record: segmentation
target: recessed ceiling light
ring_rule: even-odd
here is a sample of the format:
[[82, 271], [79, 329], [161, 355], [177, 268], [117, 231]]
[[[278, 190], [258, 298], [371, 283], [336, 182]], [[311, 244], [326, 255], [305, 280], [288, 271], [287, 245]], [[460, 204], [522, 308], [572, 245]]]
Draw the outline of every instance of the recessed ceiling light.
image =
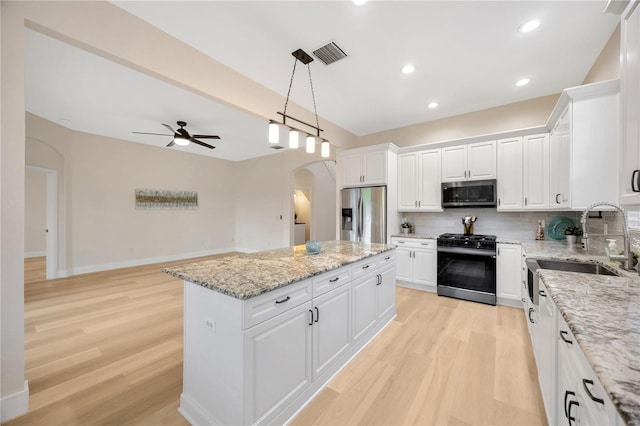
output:
[[521, 78], [523, 79], [519, 79], [515, 84], [517, 86], [524, 86], [528, 84], [529, 84], [530, 80], [529, 78]]
[[362, 5], [366, 3], [368, 1], [366, 0], [352, 0], [355, 5]]
[[540, 26], [541, 21], [537, 19], [533, 19], [523, 24], [518, 28], [518, 32], [523, 33], [527, 33], [532, 31], [536, 29]]
[[402, 73], [405, 74], [410, 74], [414, 72], [415, 70], [415, 66], [411, 64], [406, 64], [402, 69]]
[[439, 106], [439, 103], [435, 101], [433, 101], [428, 104], [428, 108], [433, 109]]

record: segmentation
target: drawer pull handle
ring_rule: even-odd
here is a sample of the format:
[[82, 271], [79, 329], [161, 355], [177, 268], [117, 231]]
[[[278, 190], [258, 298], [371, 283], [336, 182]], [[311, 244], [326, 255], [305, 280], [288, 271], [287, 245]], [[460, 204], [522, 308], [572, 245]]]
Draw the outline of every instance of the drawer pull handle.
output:
[[421, 245], [428, 246], [431, 244], [429, 243], [421, 243]]
[[588, 396], [595, 402], [604, 405], [604, 400], [593, 395], [587, 385], [587, 384], [592, 385], [594, 385], [594, 382], [592, 380], [584, 379], [581, 381], [583, 382], [583, 386]]
[[568, 418], [569, 418], [568, 404], [567, 403], [568, 396], [575, 396], [575, 393], [567, 390], [566, 392], [565, 390], [564, 401], [564, 405], [565, 417]]
[[391, 258], [392, 257], [389, 256], [385, 257], [385, 260], [390, 260]]
[[560, 337], [565, 343], [572, 344], [573, 342], [565, 337], [566, 336], [568, 336], [568, 332], [563, 330], [560, 330]]
[[313, 324], [313, 316], [314, 318], [313, 312], [310, 308], [309, 310], [310, 316], [310, 322], [307, 324], [310, 326], [314, 325]]
[[573, 422], [577, 419], [575, 417], [571, 416], [571, 409], [573, 405], [577, 406], [579, 407], [580, 405], [578, 401], [570, 401], [568, 405], [568, 413], [567, 418], [569, 422], [569, 426], [573, 426]]
[[370, 265], [366, 265], [361, 268], [363, 269], [367, 269], [371, 266]]
[[314, 322], [316, 322], [316, 324], [319, 320], [319, 308], [317, 307], [315, 307], [316, 313], [316, 317]]
[[288, 296], [287, 297], [281, 300], [276, 300], [275, 303], [278, 304], [284, 303], [290, 300], [291, 298], [292, 297]]
[[539, 290], [539, 295], [543, 297], [547, 297], [546, 292], [545, 294], [544, 290]]
[[339, 277], [335, 277], [334, 279], [330, 279], [329, 282], [333, 283], [338, 281], [339, 279]]
[[631, 179], [631, 186], [632, 192], [640, 192], [640, 187], [638, 187], [635, 185], [636, 181], [636, 177], [640, 171], [640, 170], [637, 169], [633, 171]]

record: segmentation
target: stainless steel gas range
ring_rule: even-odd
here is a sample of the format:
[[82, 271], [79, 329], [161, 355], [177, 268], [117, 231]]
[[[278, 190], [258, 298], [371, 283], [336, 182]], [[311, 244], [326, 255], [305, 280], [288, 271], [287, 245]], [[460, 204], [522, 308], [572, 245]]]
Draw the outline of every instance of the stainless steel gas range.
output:
[[496, 236], [490, 235], [441, 234], [437, 240], [437, 258], [438, 262], [437, 289], [438, 295], [473, 301], [492, 305], [496, 305]]

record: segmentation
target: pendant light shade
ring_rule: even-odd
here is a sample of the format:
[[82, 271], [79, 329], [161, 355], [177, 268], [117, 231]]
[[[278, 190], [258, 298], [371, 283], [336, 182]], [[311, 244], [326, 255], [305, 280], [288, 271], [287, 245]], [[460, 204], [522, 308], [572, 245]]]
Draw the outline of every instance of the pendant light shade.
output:
[[309, 153], [314, 153], [315, 151], [315, 137], [310, 135], [306, 137], [306, 152]]
[[268, 128], [268, 137], [269, 143], [273, 144], [277, 144], [279, 141], [279, 124], [275, 122], [270, 122]]
[[297, 130], [290, 130], [289, 135], [289, 148], [293, 149], [297, 149], [299, 146], [299, 134]]
[[329, 142], [325, 140], [321, 144], [321, 157], [326, 158], [330, 156], [330, 146]]

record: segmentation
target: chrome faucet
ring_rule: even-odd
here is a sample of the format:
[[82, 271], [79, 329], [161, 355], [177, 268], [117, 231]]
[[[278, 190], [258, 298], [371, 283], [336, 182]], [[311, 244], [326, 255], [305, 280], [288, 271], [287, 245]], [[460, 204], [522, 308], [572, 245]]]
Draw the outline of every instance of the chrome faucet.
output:
[[582, 214], [581, 221], [583, 232], [583, 242], [585, 250], [589, 251], [589, 235], [587, 231], [587, 221], [589, 212], [597, 207], [606, 206], [611, 207], [619, 211], [623, 218], [623, 234], [591, 234], [591, 236], [623, 236], [624, 254], [620, 255], [610, 252], [608, 248], [606, 249], [607, 255], [610, 260], [620, 261], [623, 265], [623, 269], [630, 270], [633, 265], [633, 254], [630, 247], [630, 237], [626, 214], [623, 208], [615, 204], [607, 202], [596, 202], [586, 208]]

